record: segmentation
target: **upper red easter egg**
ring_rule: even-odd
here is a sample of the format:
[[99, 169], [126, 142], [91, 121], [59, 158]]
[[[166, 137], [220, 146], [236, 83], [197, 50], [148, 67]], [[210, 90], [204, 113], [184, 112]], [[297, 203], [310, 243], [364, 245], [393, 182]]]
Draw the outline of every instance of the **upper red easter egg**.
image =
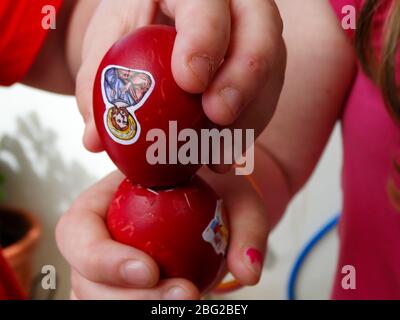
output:
[[[186, 180], [192, 176], [201, 165], [195, 164], [183, 164], [175, 157], [179, 148], [185, 141], [177, 142], [176, 133], [186, 128], [194, 129], [199, 134], [200, 129], [209, 127], [209, 123], [202, 109], [201, 95], [190, 94], [182, 90], [175, 82], [171, 70], [171, 57], [176, 34], [175, 28], [155, 25], [141, 28], [126, 36], [113, 45], [103, 59], [99, 67], [94, 84], [93, 97], [94, 118], [99, 135], [105, 149], [110, 157], [116, 165], [132, 182], [148, 187], [173, 186]], [[165, 134], [165, 138], [160, 140], [160, 132]], [[165, 148], [156, 148], [161, 145]]]

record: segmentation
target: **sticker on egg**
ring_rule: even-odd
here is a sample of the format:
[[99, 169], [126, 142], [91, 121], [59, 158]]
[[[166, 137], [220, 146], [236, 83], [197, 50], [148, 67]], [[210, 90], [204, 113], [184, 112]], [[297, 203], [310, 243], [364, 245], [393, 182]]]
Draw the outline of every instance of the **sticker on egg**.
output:
[[135, 111], [142, 107], [154, 89], [155, 83], [153, 76], [148, 72], [141, 70], [135, 70], [115, 65], [110, 65], [103, 70], [102, 77], [102, 94], [106, 109], [104, 113], [104, 125], [110, 137], [116, 142], [125, 145], [129, 145], [135, 143], [139, 138], [141, 129], [140, 124], [135, 115]]

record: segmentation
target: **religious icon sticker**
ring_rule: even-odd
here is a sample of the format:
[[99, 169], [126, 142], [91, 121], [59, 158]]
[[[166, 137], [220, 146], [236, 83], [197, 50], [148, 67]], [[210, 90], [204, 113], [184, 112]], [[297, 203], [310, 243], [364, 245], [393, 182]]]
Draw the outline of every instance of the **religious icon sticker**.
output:
[[218, 200], [217, 203], [214, 217], [207, 227], [203, 232], [202, 236], [205, 241], [210, 243], [213, 247], [217, 254], [225, 255], [229, 237], [228, 230], [224, 222], [223, 217], [223, 204], [222, 200]]
[[103, 98], [106, 108], [104, 115], [104, 125], [109, 135], [115, 142], [125, 145], [130, 145], [136, 142], [140, 135], [141, 127], [135, 115], [135, 111], [142, 107], [153, 91], [155, 84], [153, 76], [148, 71], [129, 69], [121, 66], [109, 65], [103, 70], [101, 79], [102, 93]]

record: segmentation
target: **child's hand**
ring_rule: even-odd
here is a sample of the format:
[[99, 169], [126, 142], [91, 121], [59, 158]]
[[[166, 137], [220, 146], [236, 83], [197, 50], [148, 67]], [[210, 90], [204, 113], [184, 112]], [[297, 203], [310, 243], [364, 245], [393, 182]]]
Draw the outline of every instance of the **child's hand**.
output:
[[57, 227], [56, 234], [57, 243], [61, 252], [71, 266], [71, 297], [79, 299], [176, 299], [195, 299], [199, 297], [196, 287], [188, 281], [180, 279], [174, 279], [158, 282], [159, 270], [157, 264], [146, 254], [132, 247], [115, 242], [111, 239], [105, 224], [104, 219], [110, 202], [119, 184], [125, 178], [118, 171], [111, 174], [81, 194], [69, 210], [61, 219]]
[[[171, 279], [159, 281], [159, 271], [155, 262], [146, 254], [136, 249], [116, 242], [111, 239], [104, 223], [104, 219], [108, 206], [115, 191], [121, 181], [124, 177], [119, 173], [113, 173], [83, 193], [75, 202], [68, 212], [62, 217], [57, 228], [56, 237], [60, 250], [72, 268], [72, 290], [71, 297], [79, 299], [196, 299], [200, 297], [197, 289], [191, 282], [181, 279]], [[229, 269], [238, 280], [244, 285], [254, 284], [259, 280], [268, 231], [267, 217], [261, 201], [248, 182], [242, 177], [227, 174], [222, 176], [212, 173], [205, 167], [200, 173], [223, 198], [230, 220], [230, 243], [227, 257]]]
[[[91, 151], [98, 151], [102, 149], [92, 115], [92, 87], [97, 69], [101, 59], [109, 48], [124, 35], [139, 27], [153, 23], [167, 22], [173, 18], [177, 31], [177, 36], [172, 59], [172, 69], [176, 82], [185, 90], [192, 93], [203, 93], [203, 105], [205, 112], [212, 121], [220, 125], [229, 125], [235, 122], [235, 127], [256, 129], [256, 136], [262, 131], [271, 118], [282, 87], [286, 58], [285, 46], [282, 37], [282, 23], [278, 11], [273, 0], [112, 0], [99, 1], [98, 7], [94, 8], [93, 1], [82, 1], [78, 4], [72, 19], [68, 39], [68, 55], [73, 73], [77, 73], [76, 92], [79, 108], [86, 122], [84, 145]], [[76, 39], [85, 27], [84, 18], [90, 11], [94, 11], [82, 43]]]

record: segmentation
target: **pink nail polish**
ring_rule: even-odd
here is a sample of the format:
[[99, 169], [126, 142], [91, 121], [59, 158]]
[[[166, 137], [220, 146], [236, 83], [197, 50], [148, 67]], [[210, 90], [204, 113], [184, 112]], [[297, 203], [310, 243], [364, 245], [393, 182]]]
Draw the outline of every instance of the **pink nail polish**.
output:
[[254, 248], [248, 248], [246, 252], [247, 260], [247, 264], [249, 267], [257, 277], [261, 276], [263, 261], [263, 257], [262, 253], [258, 250]]
[[247, 255], [251, 263], [252, 264], [256, 264], [261, 266], [263, 261], [263, 257], [261, 252], [259, 250], [252, 248], [251, 248], [246, 251], [246, 255]]

